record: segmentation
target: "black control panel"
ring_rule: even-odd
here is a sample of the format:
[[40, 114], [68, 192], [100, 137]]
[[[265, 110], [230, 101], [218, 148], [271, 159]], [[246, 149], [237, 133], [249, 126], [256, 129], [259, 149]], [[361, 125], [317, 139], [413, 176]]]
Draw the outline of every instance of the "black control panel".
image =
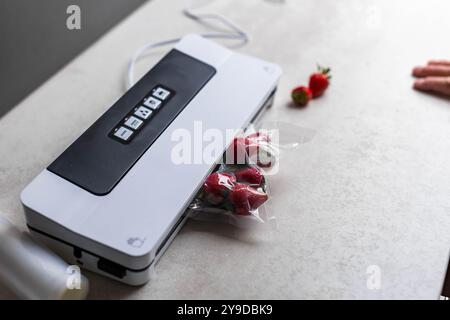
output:
[[110, 133], [110, 137], [122, 143], [129, 143], [134, 137], [154, 116], [170, 99], [176, 93], [172, 90], [159, 84], [130, 111], [117, 125]]
[[145, 152], [216, 73], [215, 68], [177, 50], [173, 49], [146, 74], [52, 163], [48, 166], [48, 170], [86, 190], [96, 195], [105, 195], [109, 193]]

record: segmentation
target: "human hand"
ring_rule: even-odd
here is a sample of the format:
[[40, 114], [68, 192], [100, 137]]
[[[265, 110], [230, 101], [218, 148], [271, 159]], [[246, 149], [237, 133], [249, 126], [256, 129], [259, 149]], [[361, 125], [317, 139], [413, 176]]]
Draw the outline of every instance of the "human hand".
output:
[[439, 61], [433, 60], [428, 62], [426, 66], [415, 67], [412, 72], [415, 77], [419, 78], [414, 83], [414, 89], [422, 91], [438, 93], [450, 96], [450, 61], [445, 61], [441, 60]]

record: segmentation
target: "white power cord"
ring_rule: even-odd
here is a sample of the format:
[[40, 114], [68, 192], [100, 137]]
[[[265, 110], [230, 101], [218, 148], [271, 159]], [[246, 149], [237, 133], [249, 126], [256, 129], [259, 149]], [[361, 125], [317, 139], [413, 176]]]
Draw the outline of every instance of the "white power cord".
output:
[[[244, 30], [228, 19], [220, 14], [212, 13], [197, 14], [192, 11], [204, 5], [205, 4], [194, 6], [192, 5], [192, 1], [188, 1], [188, 5], [183, 10], [184, 15], [189, 18], [200, 23], [205, 23], [208, 21], [218, 21], [230, 31], [200, 34], [202, 37], [212, 39], [227, 39], [238, 40], [242, 42], [242, 45], [246, 44], [249, 40], [248, 34]], [[135, 84], [134, 77], [134, 72], [135, 66], [138, 60], [147, 54], [153, 49], [160, 47], [174, 44], [180, 41], [181, 37], [157, 42], [148, 43], [143, 46], [134, 52], [129, 62], [128, 68], [127, 89], [129, 89]]]

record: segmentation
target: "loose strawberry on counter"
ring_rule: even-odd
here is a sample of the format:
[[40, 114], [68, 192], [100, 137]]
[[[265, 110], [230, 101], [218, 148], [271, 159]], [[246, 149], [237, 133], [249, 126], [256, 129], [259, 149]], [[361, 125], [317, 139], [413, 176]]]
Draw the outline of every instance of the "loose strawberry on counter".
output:
[[219, 204], [223, 202], [229, 193], [231, 189], [235, 186], [236, 178], [233, 174], [229, 173], [223, 173], [215, 172], [208, 176], [208, 177], [204, 183], [204, 190], [205, 196], [208, 201], [213, 204]]
[[313, 97], [313, 94], [310, 88], [303, 86], [299, 86], [292, 90], [291, 95], [293, 101], [296, 105], [301, 106], [306, 106]]
[[318, 72], [313, 74], [310, 76], [309, 85], [309, 89], [311, 90], [313, 99], [314, 98], [316, 98], [322, 95], [328, 87], [330, 82], [331, 77], [330, 72], [330, 68], [323, 68], [319, 66], [318, 67]]

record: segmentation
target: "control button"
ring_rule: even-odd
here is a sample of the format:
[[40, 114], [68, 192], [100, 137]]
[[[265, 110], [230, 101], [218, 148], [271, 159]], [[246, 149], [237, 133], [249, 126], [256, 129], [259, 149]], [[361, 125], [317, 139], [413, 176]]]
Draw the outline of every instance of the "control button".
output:
[[145, 107], [141, 106], [139, 107], [138, 107], [134, 113], [134, 115], [142, 119], [147, 119], [151, 116], [152, 112], [153, 111]]
[[143, 123], [143, 121], [133, 116], [131, 116], [126, 120], [124, 124], [129, 127], [135, 130], [139, 129]]
[[153, 96], [154, 96], [162, 100], [163, 100], [167, 99], [170, 95], [170, 91], [167, 90], [161, 87], [157, 87], [153, 92]]
[[125, 141], [129, 141], [132, 135], [133, 135], [133, 131], [122, 126], [113, 134], [116, 136], [116, 137]]
[[153, 97], [148, 97], [144, 102], [143, 104], [148, 107], [154, 110], [158, 109], [160, 107], [161, 103], [161, 101]]

